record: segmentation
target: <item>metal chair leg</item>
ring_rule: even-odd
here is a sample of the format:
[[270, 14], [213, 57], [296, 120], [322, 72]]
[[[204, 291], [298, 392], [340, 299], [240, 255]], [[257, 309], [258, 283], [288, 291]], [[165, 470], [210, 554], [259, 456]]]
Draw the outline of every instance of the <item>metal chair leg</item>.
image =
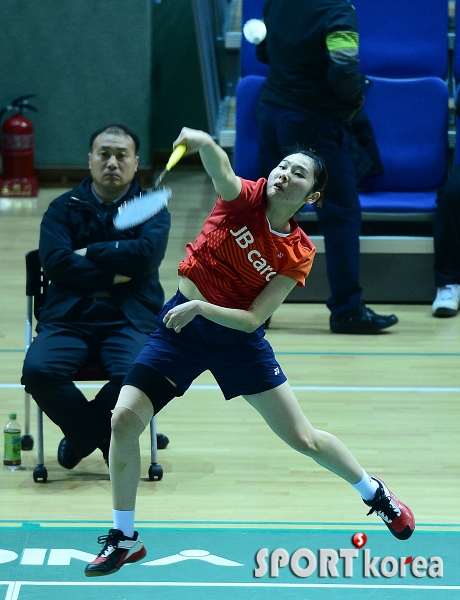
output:
[[[30, 432], [30, 395], [25, 391], [25, 409], [24, 432], [21, 438], [21, 449], [24, 451], [29, 451], [33, 449], [34, 443], [34, 439]], [[26, 354], [33, 338], [33, 328], [32, 324], [33, 316], [33, 296], [27, 296], [26, 328], [25, 353]]]
[[44, 464], [44, 446], [43, 423], [43, 413], [40, 407], [37, 404], [37, 445], [38, 463], [33, 472], [33, 478], [36, 483], [41, 482], [46, 483], [48, 474], [47, 475], [47, 470]]
[[34, 439], [30, 432], [30, 395], [25, 391], [25, 416], [24, 433], [21, 437], [21, 449], [24, 451], [29, 451], [33, 449], [34, 445]]
[[157, 441], [156, 422], [156, 418], [157, 417], [153, 416], [150, 423], [150, 429], [151, 451], [151, 464], [149, 468], [148, 474], [150, 481], [159, 480], [163, 479], [163, 468], [158, 464], [157, 459]]

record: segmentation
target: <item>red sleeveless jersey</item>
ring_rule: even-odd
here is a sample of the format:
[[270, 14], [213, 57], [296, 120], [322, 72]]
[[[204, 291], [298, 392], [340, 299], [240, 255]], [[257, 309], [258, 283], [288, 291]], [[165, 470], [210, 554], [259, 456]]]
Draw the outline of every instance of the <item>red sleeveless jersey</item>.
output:
[[263, 289], [277, 273], [295, 279], [298, 285], [303, 286], [312, 266], [315, 248], [307, 236], [300, 228], [295, 221], [291, 219], [291, 233], [286, 235], [271, 231], [265, 212], [265, 201], [266, 179], [260, 179], [256, 182], [242, 179], [242, 191], [234, 201], [224, 201], [220, 197], [195, 242], [186, 244], [186, 258], [179, 264], [178, 274], [190, 279], [209, 302], [220, 306], [247, 310]]

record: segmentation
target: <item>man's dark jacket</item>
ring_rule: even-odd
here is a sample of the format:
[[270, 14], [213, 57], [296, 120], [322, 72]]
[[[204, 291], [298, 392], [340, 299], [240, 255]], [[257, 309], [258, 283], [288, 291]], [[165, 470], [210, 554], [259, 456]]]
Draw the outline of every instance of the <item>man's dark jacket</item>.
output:
[[345, 119], [351, 118], [361, 104], [366, 78], [360, 73], [358, 57], [341, 60], [340, 53], [337, 60], [328, 52], [326, 41], [327, 35], [339, 32], [358, 33], [355, 10], [348, 0], [266, 0], [263, 7], [263, 16], [267, 31], [266, 39], [256, 47], [257, 58], [262, 62], [270, 64], [261, 97], [264, 101], [301, 111], [307, 109], [332, 118]]
[[[40, 314], [39, 324], [63, 319], [70, 309], [81, 299], [101, 291], [108, 292], [134, 327], [147, 334], [155, 329], [154, 319], [164, 303], [164, 292], [160, 283], [158, 270], [166, 250], [170, 227], [170, 214], [166, 208], [143, 224], [126, 230], [116, 230], [113, 221], [119, 204], [142, 192], [139, 183], [134, 179], [128, 191], [108, 213], [91, 191], [92, 177], [86, 177], [75, 189], [60, 196], [49, 205], [41, 224], [39, 250], [40, 258], [45, 274], [51, 281], [47, 294], [46, 302]], [[113, 284], [115, 274], [131, 277], [131, 282]], [[86, 258], [73, 251], [87, 247]]]

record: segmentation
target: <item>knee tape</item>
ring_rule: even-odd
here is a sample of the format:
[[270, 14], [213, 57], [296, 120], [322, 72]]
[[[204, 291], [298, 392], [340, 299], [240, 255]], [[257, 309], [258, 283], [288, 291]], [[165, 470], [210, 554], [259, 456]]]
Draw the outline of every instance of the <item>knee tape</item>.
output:
[[164, 376], [157, 371], [141, 363], [134, 363], [131, 367], [126, 376], [123, 385], [126, 386], [132, 386], [139, 389], [149, 398], [154, 410], [155, 415], [176, 396], [182, 395], [182, 392], [175, 386]]
[[141, 420], [145, 427], [148, 426], [153, 415], [153, 409], [149, 398], [144, 392], [130, 385], [124, 385], [122, 388], [115, 408], [124, 408], [128, 409], [136, 415]]

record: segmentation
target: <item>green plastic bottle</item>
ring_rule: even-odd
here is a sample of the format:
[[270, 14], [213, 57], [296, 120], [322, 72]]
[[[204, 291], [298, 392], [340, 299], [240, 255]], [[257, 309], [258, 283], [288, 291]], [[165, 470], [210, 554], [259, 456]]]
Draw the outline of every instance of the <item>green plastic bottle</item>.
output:
[[17, 414], [11, 411], [8, 415], [8, 419], [9, 419], [4, 428], [4, 467], [11, 470], [18, 470], [21, 466], [21, 428], [17, 420]]

